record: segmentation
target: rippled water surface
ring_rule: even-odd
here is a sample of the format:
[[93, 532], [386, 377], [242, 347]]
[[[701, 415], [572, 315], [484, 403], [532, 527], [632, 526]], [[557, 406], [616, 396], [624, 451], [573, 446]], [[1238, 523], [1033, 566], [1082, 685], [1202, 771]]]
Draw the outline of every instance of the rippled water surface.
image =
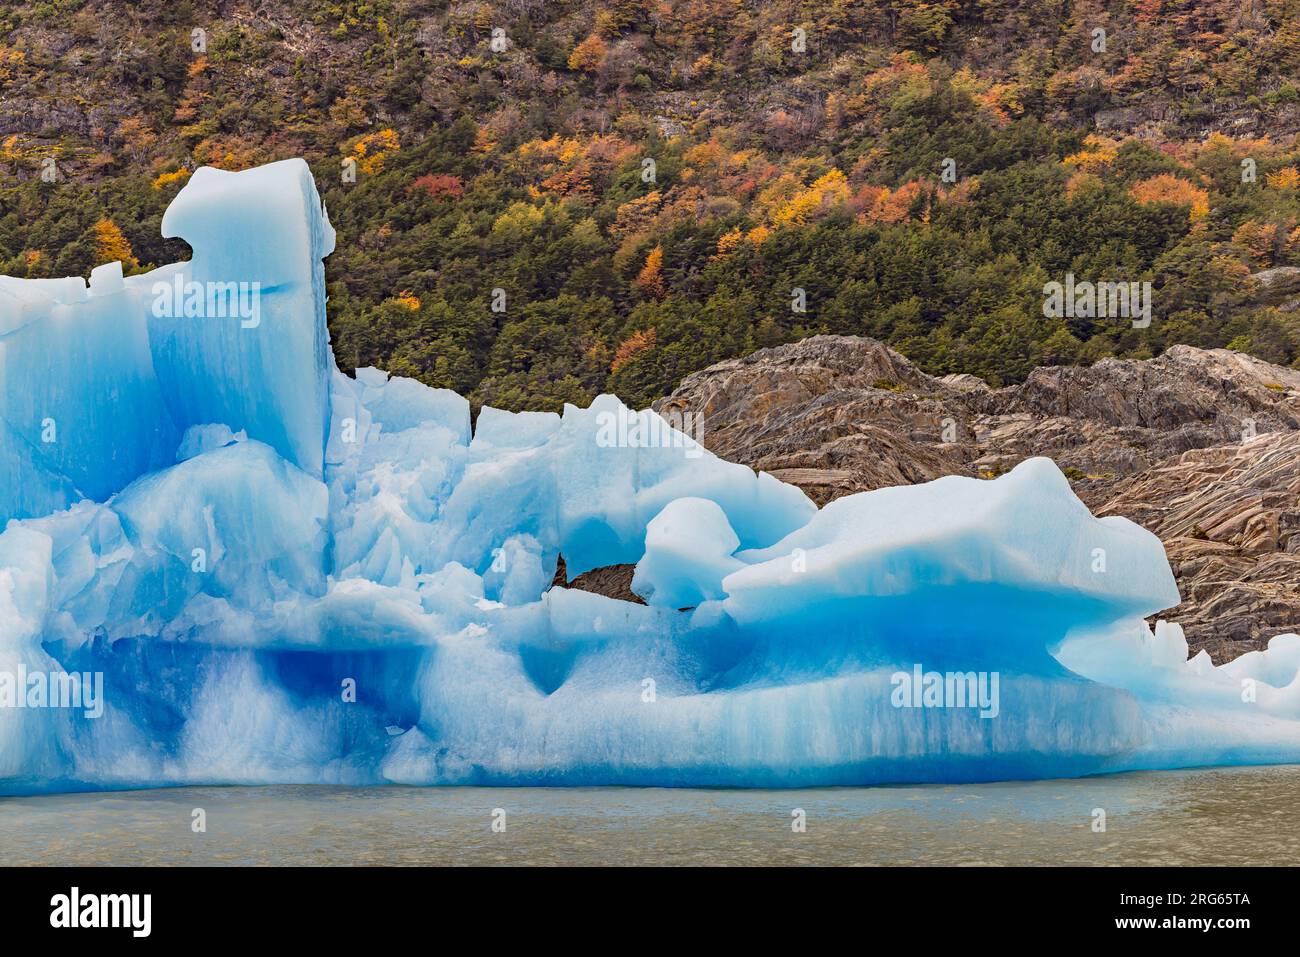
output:
[[[307, 786], [194, 788], [0, 799], [0, 858], [6, 864], [614, 864], [834, 864], [839, 865], [980, 864], [1300, 864], [1300, 766], [1139, 773], [1047, 782], [788, 791], [633, 789], [350, 788]], [[791, 827], [795, 808], [806, 813], [807, 831], [798, 834]], [[206, 833], [191, 830], [196, 807], [206, 814]], [[504, 810], [505, 832], [492, 831], [495, 809]], [[1095, 809], [1105, 810], [1105, 832], [1094, 831]]]

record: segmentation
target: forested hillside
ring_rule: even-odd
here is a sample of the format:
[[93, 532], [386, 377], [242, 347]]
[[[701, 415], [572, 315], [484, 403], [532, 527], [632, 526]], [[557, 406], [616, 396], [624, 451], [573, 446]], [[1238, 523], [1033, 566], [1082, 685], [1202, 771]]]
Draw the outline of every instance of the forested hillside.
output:
[[[1175, 343], [1236, 348], [1280, 364], [1298, 365], [1300, 316], [1273, 267], [1300, 267], [1300, 0], [1139, 0], [1135, 3], [990, 0], [592, 0], [248, 2], [49, 0], [0, 6], [0, 273], [28, 278], [80, 274], [111, 258], [136, 271], [189, 255], [183, 243], [159, 239], [161, 213], [198, 165], [236, 169], [300, 154], [312, 165], [340, 241], [327, 266], [330, 326], [341, 366], [375, 365], [506, 408], [553, 408], [609, 390], [640, 406], [672, 390], [686, 374], [728, 357], [822, 332], [868, 335], [889, 343], [930, 373], [971, 372], [997, 384], [1020, 381], [1034, 366], [1156, 355]], [[1153, 322], [1145, 329], [1121, 319], [1043, 317], [1043, 283], [1077, 278], [1153, 283]]]

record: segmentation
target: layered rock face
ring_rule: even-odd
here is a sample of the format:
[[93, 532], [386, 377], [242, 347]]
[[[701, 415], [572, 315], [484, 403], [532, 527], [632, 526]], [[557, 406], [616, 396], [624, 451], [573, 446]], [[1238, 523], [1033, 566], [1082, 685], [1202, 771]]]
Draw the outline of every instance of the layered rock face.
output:
[[930, 377], [880, 342], [858, 337], [820, 336], [721, 363], [688, 377], [674, 393], [654, 406], [663, 415], [693, 416], [698, 438], [710, 451], [800, 486], [820, 504], [857, 491], [931, 480], [947, 474], [993, 477], [1031, 456], [1050, 455], [1070, 477], [1076, 493], [1097, 515], [1124, 515], [1152, 531], [1165, 543], [1184, 603], [1167, 616], [1183, 625], [1192, 649], [1206, 648], [1217, 662], [1263, 647], [1271, 636], [1300, 628], [1300, 373], [1227, 350], [1202, 350], [1180, 344], [1152, 360], [1105, 360], [1090, 367], [1040, 367], [1021, 385], [994, 390], [973, 376]]

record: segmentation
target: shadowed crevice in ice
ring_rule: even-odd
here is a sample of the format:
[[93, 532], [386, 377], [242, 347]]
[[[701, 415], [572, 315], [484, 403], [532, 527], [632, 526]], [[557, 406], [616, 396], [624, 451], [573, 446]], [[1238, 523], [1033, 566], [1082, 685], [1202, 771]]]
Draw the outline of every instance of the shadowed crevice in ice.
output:
[[[649, 412], [631, 413], [610, 395], [560, 415], [482, 410], [472, 430], [465, 398], [367, 368], [345, 377], [328, 353], [322, 262], [335, 240], [305, 164], [294, 160], [240, 173], [199, 170], [168, 209], [163, 232], [190, 242], [194, 259], [130, 279], [105, 266], [90, 281], [0, 281], [0, 519], [13, 519], [0, 535], [0, 792], [199, 783], [293, 782], [787, 786], [1068, 776], [1145, 767], [1300, 760], [1300, 636], [1278, 636], [1269, 651], [1215, 669], [1202, 655], [1190, 662], [1177, 627], [1142, 623], [1179, 600], [1160, 541], [1126, 519], [1094, 519], [1049, 460], [1030, 460], [992, 482], [955, 478], [844, 497], [819, 511], [799, 489], [715, 457]], [[48, 681], [75, 673], [99, 684], [98, 707], [30, 707], [19, 674]], [[212, 284], [257, 284], [256, 313], [208, 314], [183, 291]], [[637, 596], [642, 604], [567, 586], [576, 583]]]

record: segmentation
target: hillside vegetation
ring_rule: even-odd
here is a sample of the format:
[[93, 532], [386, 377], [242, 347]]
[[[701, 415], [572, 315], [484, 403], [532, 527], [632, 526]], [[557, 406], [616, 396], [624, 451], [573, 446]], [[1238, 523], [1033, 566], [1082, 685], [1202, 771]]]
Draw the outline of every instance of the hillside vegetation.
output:
[[[1300, 265], [1300, 0], [1139, 0], [1133, 3], [990, 0], [591, 0], [236, 2], [45, 0], [0, 8], [0, 273], [28, 277], [86, 274], [99, 262], [120, 258], [132, 272], [189, 255], [184, 243], [159, 239], [161, 213], [199, 164], [234, 169], [299, 155], [310, 162], [341, 241], [327, 264], [331, 333], [341, 366], [375, 365], [506, 408], [553, 408], [609, 390], [640, 406], [671, 391], [685, 375], [723, 359], [818, 333], [863, 334], [891, 344], [930, 374], [974, 373], [996, 384], [1021, 381], [1035, 366], [1157, 355], [1174, 343], [1238, 349], [1287, 366], [1300, 360], [1300, 312], [1250, 278], [1263, 270]], [[1124, 319], [1043, 317], [1043, 283], [1076, 278], [1153, 283], [1153, 322], [1140, 330]]]

